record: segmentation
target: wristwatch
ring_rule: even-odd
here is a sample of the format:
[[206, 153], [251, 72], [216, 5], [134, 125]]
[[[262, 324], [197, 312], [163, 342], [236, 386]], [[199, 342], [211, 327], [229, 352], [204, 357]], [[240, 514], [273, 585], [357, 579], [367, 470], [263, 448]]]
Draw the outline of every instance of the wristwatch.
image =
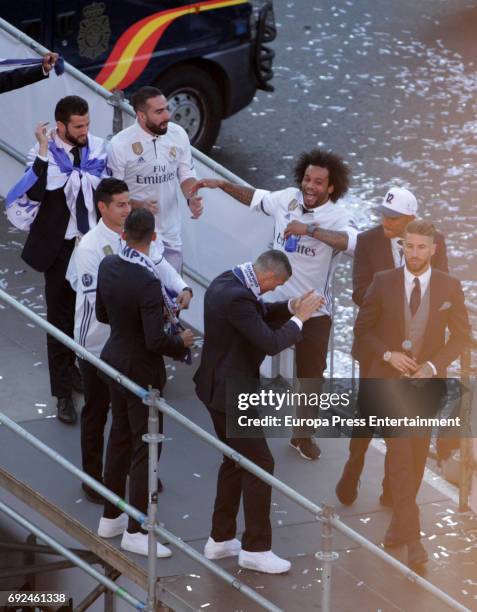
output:
[[317, 228], [319, 227], [318, 224], [314, 223], [310, 223], [306, 225], [306, 232], [308, 236], [313, 237], [313, 235]]
[[388, 350], [383, 354], [383, 359], [385, 362], [389, 362], [390, 361], [392, 356], [392, 352]]

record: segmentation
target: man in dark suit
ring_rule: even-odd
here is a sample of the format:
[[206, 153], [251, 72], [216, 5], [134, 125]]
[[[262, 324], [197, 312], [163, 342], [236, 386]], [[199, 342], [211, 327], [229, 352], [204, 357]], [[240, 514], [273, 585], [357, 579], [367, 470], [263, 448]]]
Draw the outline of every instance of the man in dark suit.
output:
[[[162, 283], [156, 275], [153, 262], [148, 255], [151, 242], [156, 239], [154, 215], [146, 209], [138, 209], [131, 212], [125, 223], [123, 237], [128, 245], [117, 255], [106, 256], [99, 267], [95, 310], [98, 321], [111, 326], [111, 334], [101, 353], [102, 359], [144, 388], [150, 385], [159, 391], [165, 387], [166, 375], [163, 354], [182, 360], [193, 341], [193, 333], [188, 329], [176, 335], [168, 335], [164, 330]], [[110, 389], [113, 421], [107, 448], [104, 478], [105, 486], [121, 497], [125, 497], [126, 479], [129, 470], [129, 500], [132, 505], [147, 515], [148, 489], [148, 448], [142, 437], [147, 433], [148, 407], [137, 397], [111, 380]], [[121, 547], [126, 550], [147, 556], [148, 547], [147, 534], [141, 531], [139, 523], [118, 510], [116, 506], [106, 501], [97, 534], [103, 537], [112, 537], [123, 533]], [[158, 542], [156, 554], [160, 557], [170, 556], [171, 551]], [[160, 431], [162, 431], [162, 413], [160, 413]]]
[[[382, 216], [381, 224], [359, 234], [354, 255], [353, 274], [353, 300], [357, 306], [361, 307], [366, 292], [377, 272], [401, 267], [404, 263], [403, 237], [406, 226], [415, 219], [418, 207], [416, 198], [409, 190], [393, 186], [386, 194], [378, 211]], [[336, 487], [336, 494], [342, 504], [351, 505], [357, 497], [359, 480], [364, 466], [365, 456], [372, 438], [371, 433], [364, 428], [354, 428], [349, 447], [349, 457], [344, 467], [342, 475]], [[448, 273], [448, 264], [446, 246], [443, 235], [436, 231], [435, 236], [435, 252], [431, 259], [431, 267]], [[383, 491], [380, 497], [380, 503], [385, 506], [391, 506], [391, 496], [388, 484], [386, 460], [383, 484]], [[366, 377], [369, 365], [363, 355], [355, 352], [355, 357], [360, 363], [360, 377]]]
[[[469, 324], [460, 281], [430, 266], [436, 250], [434, 226], [428, 222], [415, 220], [406, 227], [404, 238], [405, 267], [378, 273], [367, 291], [355, 324], [355, 349], [367, 362], [367, 378], [362, 378], [360, 386], [359, 404], [362, 417], [380, 412], [384, 416], [433, 417], [439, 409], [441, 400], [446, 390], [445, 380], [447, 367], [460, 355], [469, 337]], [[384, 431], [388, 452], [389, 481], [392, 497], [393, 516], [384, 540], [385, 547], [407, 545], [409, 565], [418, 565], [427, 562], [427, 554], [420, 542], [419, 512], [416, 499], [424, 471], [430, 439], [431, 427], [388, 428]]]
[[[44, 273], [47, 321], [73, 338], [75, 302], [75, 294], [65, 277], [68, 265], [76, 240], [96, 225], [99, 215], [94, 203], [94, 190], [104, 172], [106, 152], [103, 140], [89, 134], [89, 118], [87, 101], [77, 96], [67, 96], [58, 102], [55, 109], [56, 130], [48, 133], [45, 124], [39, 124], [35, 133], [38, 143], [30, 152], [28, 169], [24, 176], [35, 181], [25, 194], [37, 205], [38, 211], [31, 225], [21, 256], [34, 270]], [[51, 392], [58, 400], [57, 406], [58, 418], [66, 424], [76, 423], [77, 417], [72, 398], [72, 389], [83, 392], [81, 377], [75, 363], [75, 353], [48, 334], [47, 345]]]
[[41, 65], [31, 67], [21, 68], [0, 72], [0, 94], [29, 85], [49, 77], [49, 73], [53, 68], [58, 58], [58, 54], [49, 52], [43, 56], [43, 60]]
[[[264, 252], [254, 263], [243, 264], [218, 276], [210, 285], [205, 294], [204, 313], [205, 319], [204, 344], [200, 366], [194, 378], [198, 397], [209, 410], [218, 438], [270, 473], [274, 467], [273, 459], [261, 429], [257, 428], [257, 437], [249, 438], [227, 437], [227, 420], [236, 418], [236, 408], [227, 393], [227, 385], [239, 379], [258, 382], [260, 365], [266, 355], [274, 355], [298, 342], [303, 324], [322, 303], [323, 299], [311, 291], [288, 302], [265, 303], [260, 300], [260, 295], [285, 283], [293, 273], [286, 254], [276, 250]], [[290, 563], [271, 552], [271, 528], [269, 516], [270, 511], [271, 487], [224, 456], [219, 472], [211, 535], [205, 547], [204, 555], [211, 560], [239, 554], [239, 566], [268, 573], [282, 573], [288, 571]], [[242, 494], [245, 514], [245, 530], [241, 543], [235, 538], [236, 520]]]
[[[381, 205], [377, 210], [382, 216], [381, 224], [359, 234], [354, 256], [353, 273], [353, 300], [359, 308], [363, 301], [365, 293], [371, 284], [376, 273], [381, 271], [401, 267], [404, 263], [404, 257], [402, 241], [406, 226], [416, 218], [418, 206], [415, 196], [408, 190], [403, 188], [393, 187], [386, 194]], [[431, 261], [431, 266], [448, 273], [448, 263], [446, 246], [444, 238], [440, 232], [436, 232], [435, 239], [436, 249]]]

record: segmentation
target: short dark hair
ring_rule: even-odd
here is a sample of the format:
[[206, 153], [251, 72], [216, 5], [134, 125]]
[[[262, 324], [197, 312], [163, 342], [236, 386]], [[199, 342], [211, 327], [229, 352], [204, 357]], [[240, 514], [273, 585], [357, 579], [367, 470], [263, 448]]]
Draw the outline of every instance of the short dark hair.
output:
[[128, 186], [125, 181], [115, 178], [103, 178], [97, 186], [95, 192], [95, 201], [97, 205], [100, 201], [108, 205], [110, 204], [112, 200], [114, 195], [121, 194], [125, 192], [129, 191]]
[[146, 244], [150, 242], [155, 229], [155, 219], [153, 214], [148, 210], [144, 208], [139, 208], [130, 212], [125, 221], [124, 230], [126, 237], [126, 241], [141, 244]]
[[294, 171], [295, 180], [300, 187], [306, 170], [310, 165], [325, 168], [329, 171], [329, 184], [334, 186], [334, 191], [330, 194], [330, 198], [334, 203], [343, 196], [348, 190], [350, 182], [350, 169], [343, 159], [330, 151], [326, 151], [319, 149], [312, 149], [311, 151], [302, 153], [298, 159]]
[[148, 100], [155, 97], [163, 95], [162, 91], [156, 87], [150, 86], [144, 86], [140, 88], [131, 96], [130, 101], [136, 113], [139, 111], [144, 111]]
[[86, 100], [76, 95], [70, 95], [72, 96], [67, 96], [59, 100], [55, 108], [55, 120], [61, 122], [66, 125], [69, 121], [72, 115], [78, 115], [82, 116], [87, 114], [89, 110], [88, 104]]
[[279, 275], [286, 279], [292, 276], [292, 268], [287, 255], [283, 252], [275, 249], [271, 249], [261, 254], [255, 261], [254, 265], [264, 271], [273, 271], [277, 276]]
[[405, 230], [405, 234], [415, 234], [430, 237], [435, 241], [436, 229], [432, 222], [423, 220], [416, 219], [407, 224]]

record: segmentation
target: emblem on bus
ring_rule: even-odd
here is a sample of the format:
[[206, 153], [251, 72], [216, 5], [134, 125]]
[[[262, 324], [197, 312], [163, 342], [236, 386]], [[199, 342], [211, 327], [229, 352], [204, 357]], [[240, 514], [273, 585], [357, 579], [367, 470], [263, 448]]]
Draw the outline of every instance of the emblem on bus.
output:
[[79, 55], [93, 60], [108, 50], [111, 32], [109, 16], [103, 14], [107, 5], [103, 2], [94, 2], [83, 7], [83, 18], [79, 24], [79, 31], [77, 39]]

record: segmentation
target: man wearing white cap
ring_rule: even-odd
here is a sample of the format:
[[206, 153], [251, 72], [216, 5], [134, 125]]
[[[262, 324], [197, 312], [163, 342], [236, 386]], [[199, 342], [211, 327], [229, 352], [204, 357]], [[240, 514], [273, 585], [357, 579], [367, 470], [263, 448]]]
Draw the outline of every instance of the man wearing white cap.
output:
[[[418, 206], [416, 198], [409, 190], [399, 187], [392, 187], [386, 194], [381, 205], [375, 210], [382, 215], [381, 225], [376, 226], [358, 235], [354, 257], [353, 274], [353, 301], [360, 307], [366, 291], [371, 283], [376, 272], [399, 267], [404, 264], [403, 251], [401, 244], [405, 228], [416, 217]], [[436, 237], [436, 252], [431, 261], [432, 267], [448, 272], [447, 252], [444, 238], [441, 233], [437, 232]]]
[[[404, 252], [402, 240], [406, 226], [416, 218], [418, 207], [416, 198], [411, 191], [401, 187], [392, 187], [388, 191], [376, 211], [382, 215], [381, 224], [363, 232], [358, 235], [354, 256], [353, 273], [353, 300], [360, 308], [366, 292], [377, 272], [401, 267], [404, 263]], [[354, 429], [349, 448], [350, 454], [336, 488], [337, 497], [344, 505], [351, 505], [357, 497], [359, 481], [364, 465], [365, 455], [371, 439], [370, 431], [361, 429]], [[448, 264], [445, 240], [441, 233], [435, 232], [436, 251], [431, 260], [432, 267], [448, 273]], [[380, 503], [385, 506], [392, 506], [386, 460], [383, 484], [383, 491], [380, 497]], [[360, 363], [360, 377], [365, 379], [369, 365], [364, 357], [356, 352], [356, 347], [353, 347], [353, 355]]]

